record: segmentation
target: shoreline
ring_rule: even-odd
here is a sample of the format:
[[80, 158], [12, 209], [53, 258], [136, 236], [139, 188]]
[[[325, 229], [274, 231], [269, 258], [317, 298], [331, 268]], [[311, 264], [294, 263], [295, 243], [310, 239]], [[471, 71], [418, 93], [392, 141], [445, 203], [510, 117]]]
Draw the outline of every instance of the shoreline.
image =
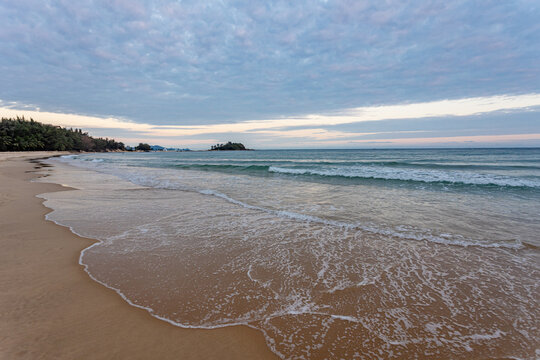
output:
[[0, 255], [1, 270], [0, 323], [0, 358], [53, 358], [58, 359], [89, 358], [100, 359], [121, 358], [200, 359], [205, 358], [234, 359], [243, 358], [276, 359], [276, 355], [269, 349], [261, 332], [244, 325], [209, 330], [180, 328], [158, 319], [145, 310], [131, 306], [112, 290], [101, 285], [90, 278], [78, 261], [81, 252], [97, 241], [76, 236], [67, 228], [46, 220], [45, 215], [52, 211], [43, 205], [44, 199], [35, 196], [43, 193], [70, 190], [58, 184], [31, 181], [42, 168], [29, 160], [67, 154], [51, 152], [30, 153], [0, 153], [0, 226], [3, 230], [0, 239], [4, 250]]

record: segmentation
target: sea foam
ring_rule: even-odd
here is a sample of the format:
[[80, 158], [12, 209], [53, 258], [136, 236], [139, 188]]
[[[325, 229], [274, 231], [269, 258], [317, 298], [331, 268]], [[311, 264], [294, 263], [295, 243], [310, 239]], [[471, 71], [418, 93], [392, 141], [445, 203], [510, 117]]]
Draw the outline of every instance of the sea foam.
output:
[[432, 169], [419, 170], [415, 169], [394, 168], [378, 166], [365, 166], [326, 168], [309, 169], [305, 168], [289, 168], [270, 166], [268, 172], [297, 175], [315, 175], [329, 177], [338, 177], [389, 180], [410, 181], [429, 183], [445, 183], [471, 185], [492, 185], [506, 187], [519, 187], [540, 188], [540, 181], [491, 174], [487, 174], [458, 171], [449, 172]]

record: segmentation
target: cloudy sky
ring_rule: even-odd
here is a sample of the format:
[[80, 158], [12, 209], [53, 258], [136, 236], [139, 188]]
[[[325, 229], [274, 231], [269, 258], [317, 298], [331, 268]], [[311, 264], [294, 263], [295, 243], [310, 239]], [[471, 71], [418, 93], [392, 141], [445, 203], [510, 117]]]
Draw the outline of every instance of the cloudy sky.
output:
[[114, 137], [132, 145], [142, 141], [157, 144], [202, 149], [227, 140], [240, 141], [253, 148], [347, 148], [421, 146], [540, 146], [540, 1], [419, 1], [305, 0], [293, 1], [39, 0], [0, 0], [0, 116], [26, 115], [40, 121], [67, 126], [81, 127], [93, 135]]

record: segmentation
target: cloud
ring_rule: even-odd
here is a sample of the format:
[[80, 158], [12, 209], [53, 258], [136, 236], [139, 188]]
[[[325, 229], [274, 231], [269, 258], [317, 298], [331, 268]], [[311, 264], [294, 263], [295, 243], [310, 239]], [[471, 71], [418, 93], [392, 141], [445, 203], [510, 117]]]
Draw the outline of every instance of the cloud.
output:
[[321, 1], [286, 1], [256, 2], [242, 0], [228, 1], [156, 1], [94, 0], [41, 2], [32, 0], [0, 2], [0, 52], [0, 72], [3, 84], [0, 95], [3, 100], [37, 104], [43, 111], [116, 116], [150, 124], [205, 125], [318, 114], [379, 104], [420, 103], [444, 99], [488, 97], [500, 93], [517, 95], [540, 92], [540, 38], [536, 35], [540, 30], [540, 7], [536, 1], [501, 2], [435, 1], [389, 1], [381, 2], [349, 0]]
[[[68, 127], [91, 129], [102, 136], [117, 137], [124, 141], [151, 141], [168, 145], [181, 143], [205, 147], [216, 140], [242, 137], [251, 142], [273, 143], [273, 147], [296, 145], [307, 146], [314, 143], [321, 146], [370, 143], [415, 144], [429, 144], [455, 138], [460, 141], [473, 141], [491, 139], [495, 141], [505, 141], [538, 140], [537, 135], [540, 131], [538, 118], [540, 111], [540, 94], [527, 94], [516, 96], [505, 95], [419, 103], [388, 105], [354, 108], [328, 114], [311, 114], [295, 117], [216, 124], [196, 125], [161, 125], [134, 122], [126, 119], [113, 117], [100, 117], [29, 110], [29, 106], [16, 103], [0, 102], [0, 116], [5, 117], [25, 116], [43, 122]], [[524, 118], [520, 126], [512, 130], [512, 125], [495, 127], [485, 123], [486, 118], [515, 116], [529, 112], [534, 119]], [[423, 120], [436, 123], [442, 121], [451, 123], [452, 119], [466, 119], [467, 123], [462, 120], [459, 126], [437, 130], [442, 126], [415, 128], [410, 126], [410, 121], [417, 122]], [[373, 127], [376, 122], [391, 122], [391, 127]], [[396, 122], [403, 122], [409, 125], [400, 129], [396, 127]], [[371, 125], [358, 130], [363, 123]], [[475, 126], [480, 128], [474, 131]]]
[[[514, 142], [526, 142], [536, 140], [536, 144], [540, 139], [540, 133], [534, 133], [532, 134], [516, 134], [494, 135], [463, 136], [443, 137], [433, 137], [411, 138], [393, 139], [390, 141], [386, 140], [380, 140], [381, 143], [397, 145], [428, 146], [433, 144], [442, 145], [440, 144], [450, 145], [468, 143], [477, 143], [484, 144], [488, 143], [502, 145], [504, 147], [505, 143]], [[351, 141], [350, 144], [361, 144], [365, 142], [375, 144], [380, 141], [366, 140], [357, 140], [355, 141]]]

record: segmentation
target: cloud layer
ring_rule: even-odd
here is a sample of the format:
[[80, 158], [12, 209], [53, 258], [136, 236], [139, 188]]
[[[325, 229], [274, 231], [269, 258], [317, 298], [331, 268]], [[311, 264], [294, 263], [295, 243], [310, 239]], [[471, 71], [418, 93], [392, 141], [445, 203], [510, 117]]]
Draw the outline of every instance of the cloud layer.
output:
[[336, 1], [160, 1], [112, 0], [51, 1], [20, 0], [0, 2], [0, 50], [2, 54], [0, 66], [3, 82], [0, 99], [34, 103], [43, 109], [100, 115], [112, 114], [150, 123], [199, 124], [326, 112], [361, 106], [504, 94], [520, 94], [540, 91], [540, 43], [538, 35], [540, 31], [540, 7], [537, 1], [502, 2], [498, 1], [383, 1], [340, 0]]
[[327, 115], [314, 114], [306, 116], [214, 124], [190, 125], [159, 125], [130, 121], [118, 118], [104, 118], [71, 114], [61, 114], [28, 109], [22, 110], [20, 104], [0, 103], [0, 116], [5, 117], [25, 116], [43, 122], [68, 127], [91, 129], [94, 134], [106, 136], [112, 133], [121, 140], [132, 143], [151, 139], [157, 143], [170, 146], [179, 144], [201, 146], [233, 137], [269, 148], [290, 147], [346, 147], [372, 145], [416, 146], [453, 144], [458, 145], [474, 142], [508, 145], [519, 144], [534, 146], [540, 145], [540, 128], [538, 119], [540, 114], [540, 94], [528, 94], [517, 96], [496, 96], [395, 105], [353, 108]]

